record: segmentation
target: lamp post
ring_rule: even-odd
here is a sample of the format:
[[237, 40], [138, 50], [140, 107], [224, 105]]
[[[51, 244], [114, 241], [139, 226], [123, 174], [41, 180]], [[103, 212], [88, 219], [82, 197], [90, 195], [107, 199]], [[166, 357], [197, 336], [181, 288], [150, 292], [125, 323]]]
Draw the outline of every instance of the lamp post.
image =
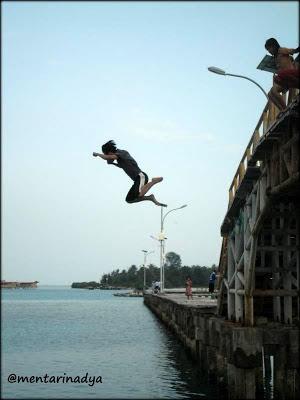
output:
[[142, 250], [143, 253], [144, 251], [144, 265], [143, 263], [144, 271], [144, 289], [145, 291], [146, 283], [146, 259], [149, 254], [154, 253], [154, 251], [150, 252], [149, 252], [146, 250]]
[[[160, 240], [151, 235], [150, 236], [151, 238], [159, 242], [160, 242]], [[164, 240], [167, 240], [169, 238], [165, 237], [164, 236]]]
[[163, 214], [163, 207], [161, 207], [161, 229], [159, 234], [160, 248], [160, 274], [161, 288], [161, 292], [164, 292], [164, 246], [164, 241], [165, 239], [163, 231], [164, 221], [166, 217], [169, 213], [183, 208], [187, 206], [188, 205], [183, 205], [183, 206], [173, 209], [166, 213], [164, 217]]
[[[162, 276], [161, 263], [162, 255], [160, 252], [160, 283], [162, 280]], [[159, 241], [161, 240], [154, 237], [155, 236], [150, 235], [151, 238], [159, 242], [160, 242], [159, 246], [161, 247], [161, 241]], [[167, 240], [167, 237], [164, 237], [164, 241]], [[165, 246], [163, 246], [163, 252], [164, 254], [164, 250]]]
[[252, 82], [260, 88], [268, 100], [269, 100], [267, 93], [265, 91], [258, 83], [251, 79], [245, 76], [233, 74], [227, 73], [223, 70], [219, 68], [215, 67], [208, 67], [208, 70], [211, 72], [221, 75], [226, 76], [230, 76], [242, 78], [246, 79]]

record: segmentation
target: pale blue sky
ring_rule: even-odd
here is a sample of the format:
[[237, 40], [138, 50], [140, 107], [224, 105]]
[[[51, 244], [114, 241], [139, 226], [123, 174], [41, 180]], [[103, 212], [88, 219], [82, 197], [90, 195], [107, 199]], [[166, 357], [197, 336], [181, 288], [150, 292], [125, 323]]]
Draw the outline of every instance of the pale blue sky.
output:
[[132, 182], [124, 172], [91, 155], [93, 151], [101, 152], [101, 145], [113, 138], [120, 149], [127, 149], [149, 177], [164, 176], [164, 181], [152, 188], [157, 199], [168, 204], [167, 211], [188, 203], [186, 208], [169, 214], [165, 220], [165, 233], [168, 238], [166, 250], [179, 253], [185, 265], [211, 265], [218, 262], [221, 244], [220, 227], [228, 206], [228, 190], [245, 148], [267, 100], [257, 86], [246, 80], [215, 75], [206, 70], [208, 66], [216, 66], [229, 72], [251, 77], [268, 92], [272, 82], [272, 74], [255, 69], [266, 53], [264, 43], [270, 37], [275, 37], [283, 47], [298, 47], [298, 2], [29, 2], [5, 2], [1, 3], [2, 15], [1, 49], [2, 53], [2, 280], [38, 280], [42, 284], [69, 284], [75, 281], [99, 280], [101, 274], [143, 263], [142, 249], [155, 252], [147, 260], [159, 266], [159, 248], [150, 235], [157, 237], [160, 229], [160, 208], [148, 201], [129, 206], [124, 200]]

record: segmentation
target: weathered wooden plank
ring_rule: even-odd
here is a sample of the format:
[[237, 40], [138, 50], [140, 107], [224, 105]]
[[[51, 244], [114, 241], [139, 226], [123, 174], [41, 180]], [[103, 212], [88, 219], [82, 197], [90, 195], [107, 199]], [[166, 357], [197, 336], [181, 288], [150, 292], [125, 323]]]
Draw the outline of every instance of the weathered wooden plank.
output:
[[253, 292], [253, 296], [256, 297], [261, 297], [259, 296], [268, 297], [278, 296], [283, 297], [298, 297], [299, 295], [299, 291], [297, 290], [263, 290], [255, 289]]
[[[230, 281], [234, 273], [235, 269], [235, 265], [233, 255], [233, 247], [230, 242], [234, 239], [230, 238], [228, 240], [228, 254], [227, 275], [227, 280]], [[229, 290], [229, 286], [227, 283], [227, 291], [228, 289], [227, 296], [227, 302], [228, 302], [227, 306], [228, 318], [229, 320], [233, 320], [235, 317], [235, 306], [234, 295], [230, 294]], [[225, 283], [226, 285], [226, 280]]]
[[[252, 230], [255, 221], [256, 213], [255, 214], [257, 196], [252, 192], [249, 197], [251, 198], [251, 207], [245, 207], [245, 213], [249, 222], [249, 226], [245, 220], [245, 227], [244, 232], [245, 230], [244, 243], [244, 281], [243, 283], [245, 288], [246, 283], [250, 279], [249, 268], [250, 256], [250, 252], [247, 246], [249, 246], [250, 234], [250, 230]], [[245, 326], [254, 326], [254, 314], [253, 301], [253, 297], [246, 294], [244, 298], [245, 306]], [[247, 229], [246, 228], [247, 225]]]
[[290, 177], [278, 185], [272, 188], [270, 192], [270, 196], [277, 196], [288, 190], [293, 186], [296, 186], [296, 188], [298, 187], [300, 193], [299, 184], [300, 186], [300, 172], [298, 171], [294, 173], [290, 176]]
[[[277, 268], [274, 266], [270, 267], [267, 267], [263, 268], [257, 267], [255, 268], [255, 272], [260, 274], [275, 273], [281, 273], [286, 272], [286, 268], [280, 267]], [[290, 271], [295, 273], [296, 272], [296, 268], [290, 268]], [[275, 253], [274, 253], [272, 254], [277, 254]], [[274, 265], [276, 265], [275, 262]]]
[[259, 251], [266, 251], [270, 252], [277, 251], [297, 251], [298, 249], [296, 245], [285, 245], [277, 246], [279, 245], [271, 246], [266, 246], [262, 245], [264, 246], [258, 246], [257, 249]]
[[245, 281], [244, 274], [241, 272], [237, 271], [236, 275], [239, 279], [242, 284], [243, 284], [243, 286], [245, 285]]
[[[236, 228], [235, 231], [235, 252], [234, 256], [235, 260], [235, 267], [240, 259], [243, 252], [244, 245], [243, 224], [240, 220], [239, 222], [241, 224], [239, 225], [239, 229], [238, 233]], [[243, 322], [243, 313], [244, 309], [243, 302], [243, 298], [242, 298], [235, 293], [235, 318], [237, 322]], [[240, 280], [235, 278], [234, 283], [235, 283], [235, 288], [236, 290], [241, 289], [243, 289], [243, 285], [241, 281]], [[240, 216], [243, 221], [243, 212], [241, 209]], [[236, 268], [235, 269], [235, 276], [236, 278], [237, 273]]]
[[[286, 324], [292, 324], [292, 301], [291, 297], [285, 297], [284, 300], [284, 319]], [[283, 265], [287, 265], [290, 262], [291, 258], [290, 248], [293, 247], [297, 247], [295, 246], [290, 246], [290, 235], [284, 235], [284, 242], [286, 245], [286, 249], [283, 254]], [[290, 280], [288, 275], [284, 273], [283, 280], [284, 291], [290, 291], [292, 287], [291, 280]]]
[[245, 291], [247, 296], [252, 296], [253, 288], [253, 283], [255, 271], [255, 262], [257, 250], [257, 236], [252, 235], [251, 244], [250, 254], [249, 259], [249, 275], [247, 280], [245, 283]]
[[[253, 297], [271, 297], [275, 296], [286, 297], [298, 297], [299, 295], [299, 291], [297, 290], [262, 290], [256, 289], [252, 292]], [[230, 289], [229, 292], [235, 294], [239, 296], [244, 296], [245, 294], [245, 290], [241, 289]]]
[[[275, 229], [269, 229], [263, 228], [262, 230], [261, 228], [261, 233], [265, 234], [276, 235], [276, 234], [279, 235], [285, 234], [294, 235], [297, 233], [296, 229], [287, 229], [289, 228], [283, 229], [279, 229], [273, 228]], [[275, 246], [276, 246], [276, 244], [272, 245]]]
[[229, 287], [229, 284], [227, 279], [225, 278], [223, 278], [224, 283], [228, 291]]
[[280, 276], [280, 274], [273, 274], [273, 290], [274, 290], [278, 289], [281, 285], [283, 281], [283, 275]]
[[[300, 288], [300, 252], [299, 250], [296, 254], [296, 267], [297, 271], [296, 273], [297, 285], [298, 291]], [[296, 244], [299, 248], [300, 246], [300, 233], [299, 235], [300, 229], [300, 211], [298, 211], [297, 214], [296, 223], [296, 227], [298, 234], [296, 237]], [[300, 315], [300, 297], [299, 295], [297, 302], [297, 315]]]

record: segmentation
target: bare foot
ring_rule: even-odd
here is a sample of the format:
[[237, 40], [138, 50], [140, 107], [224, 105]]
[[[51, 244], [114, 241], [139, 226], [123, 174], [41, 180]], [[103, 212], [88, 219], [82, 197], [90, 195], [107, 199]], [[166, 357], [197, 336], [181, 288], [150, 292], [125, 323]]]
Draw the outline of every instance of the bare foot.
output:
[[149, 194], [149, 199], [155, 203], [156, 205], [166, 207], [168, 206], [165, 204], [161, 204], [163, 203], [158, 202], [153, 194], [151, 194], [150, 196]]
[[163, 177], [158, 177], [156, 178], [152, 178], [152, 182], [153, 182], [157, 183], [162, 181], [163, 179]]

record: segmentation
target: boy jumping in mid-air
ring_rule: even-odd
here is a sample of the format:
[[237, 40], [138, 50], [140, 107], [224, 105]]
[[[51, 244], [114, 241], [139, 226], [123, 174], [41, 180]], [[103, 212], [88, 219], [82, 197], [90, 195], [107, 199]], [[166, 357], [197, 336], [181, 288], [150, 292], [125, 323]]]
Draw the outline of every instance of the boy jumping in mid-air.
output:
[[[166, 204], [159, 203], [156, 199], [153, 194], [146, 196], [145, 195], [150, 189], [154, 185], [162, 181], [164, 179], [161, 177], [153, 178], [151, 182], [148, 183], [148, 177], [146, 173], [142, 172], [137, 163], [126, 150], [117, 149], [115, 142], [112, 139], [102, 146], [102, 150], [104, 154], [93, 152], [94, 157], [99, 157], [107, 161], [108, 164], [114, 165], [118, 167], [123, 169], [124, 171], [134, 182], [126, 197], [126, 202], [131, 203], [129, 204], [147, 200], [151, 201], [157, 205], [160, 206], [166, 207]], [[114, 162], [116, 159], [116, 163]]]

